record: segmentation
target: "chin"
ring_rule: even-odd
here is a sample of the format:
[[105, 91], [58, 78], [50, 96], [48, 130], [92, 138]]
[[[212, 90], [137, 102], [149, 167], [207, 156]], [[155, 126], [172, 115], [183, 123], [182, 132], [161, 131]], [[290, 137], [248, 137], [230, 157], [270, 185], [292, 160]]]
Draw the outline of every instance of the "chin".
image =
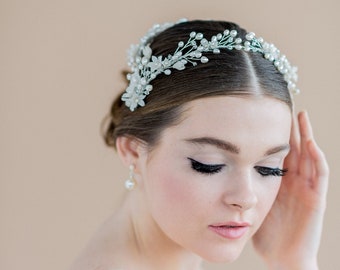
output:
[[210, 263], [231, 263], [237, 260], [240, 256], [243, 250], [243, 248], [241, 249], [232, 249], [228, 248], [230, 249], [224, 249], [216, 251], [210, 250], [210, 252], [208, 253], [203, 254], [199, 254], [200, 257], [202, 257], [202, 259]]
[[228, 256], [224, 255], [223, 257], [218, 257], [206, 258], [202, 258], [206, 261], [210, 263], [231, 263], [235, 261], [239, 258], [240, 254], [236, 255], [238, 256]]

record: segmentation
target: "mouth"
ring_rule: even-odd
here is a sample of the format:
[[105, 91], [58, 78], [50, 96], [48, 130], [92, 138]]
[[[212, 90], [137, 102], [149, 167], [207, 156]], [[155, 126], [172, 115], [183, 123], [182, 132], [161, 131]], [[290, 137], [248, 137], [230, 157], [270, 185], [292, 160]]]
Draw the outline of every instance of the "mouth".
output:
[[229, 239], [238, 239], [242, 237], [248, 231], [250, 226], [249, 223], [248, 223], [247, 223], [227, 222], [229, 223], [221, 224], [217, 224], [208, 226], [211, 231], [224, 238]]

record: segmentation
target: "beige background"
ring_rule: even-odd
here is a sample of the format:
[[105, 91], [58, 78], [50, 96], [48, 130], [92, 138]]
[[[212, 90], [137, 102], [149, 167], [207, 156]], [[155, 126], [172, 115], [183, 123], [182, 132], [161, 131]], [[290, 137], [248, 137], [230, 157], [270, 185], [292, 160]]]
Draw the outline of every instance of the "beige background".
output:
[[[50, 1], [0, 0], [0, 9], [0, 269], [8, 270], [21, 269], [41, 269], [58, 270], [66, 268], [102, 221], [113, 211], [124, 193], [123, 185], [127, 172], [113, 151], [105, 147], [100, 137], [99, 126], [113, 98], [123, 86], [119, 71], [126, 67], [126, 50], [131, 42], [135, 43], [154, 22], [174, 21], [180, 18], [209, 18], [235, 21], [275, 44], [289, 56], [290, 61], [299, 67], [301, 95], [296, 98], [297, 107], [309, 110], [317, 139], [327, 155], [332, 171], [327, 212], [320, 255], [321, 269], [335, 270], [340, 268], [339, 255], [340, 229], [339, 201], [340, 191], [340, 169], [338, 165], [340, 131], [339, 126], [339, 49], [340, 39], [339, 0], [307, 1], [290, 0], [284, 1], [266, 0], [240, 1], [205, 1], [191, 0], [174, 1], [60, 0]], [[238, 261], [226, 267], [208, 265], [207, 269], [265, 269], [249, 247]]]

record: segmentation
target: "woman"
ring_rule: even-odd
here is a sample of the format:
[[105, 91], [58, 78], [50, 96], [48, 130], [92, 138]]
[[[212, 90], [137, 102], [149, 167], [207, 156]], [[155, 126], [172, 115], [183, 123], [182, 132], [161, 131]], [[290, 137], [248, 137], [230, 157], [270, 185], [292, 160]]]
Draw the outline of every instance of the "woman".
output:
[[158, 25], [152, 28], [136, 47], [131, 48], [129, 63], [133, 70], [128, 76], [129, 84], [125, 92], [114, 101], [111, 111], [110, 124], [105, 136], [107, 144], [116, 148], [121, 159], [130, 171], [126, 186], [129, 190], [122, 205], [99, 230], [71, 269], [163, 269], [201, 269], [202, 260], [213, 262], [231, 262], [237, 259], [248, 240], [252, 239], [255, 249], [267, 264], [269, 269], [317, 269], [317, 254], [320, 241], [323, 215], [325, 210], [328, 175], [328, 166], [323, 154], [314, 141], [311, 126], [306, 113], [302, 112], [295, 121], [291, 94], [298, 92], [295, 82], [297, 78], [295, 69], [274, 45], [269, 44], [233, 23], [216, 21], [181, 21], [175, 24]]

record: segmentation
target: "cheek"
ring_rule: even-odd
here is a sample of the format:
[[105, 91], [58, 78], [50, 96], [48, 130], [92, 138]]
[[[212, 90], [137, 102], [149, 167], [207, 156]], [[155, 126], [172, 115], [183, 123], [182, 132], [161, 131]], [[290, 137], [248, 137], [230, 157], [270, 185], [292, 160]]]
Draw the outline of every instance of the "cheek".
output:
[[264, 219], [272, 207], [274, 203], [280, 188], [281, 182], [281, 180], [277, 180], [273, 179], [275, 180], [268, 180], [270, 181], [274, 181], [268, 185], [268, 183], [262, 187], [261, 191], [259, 194], [259, 214], [261, 221]]
[[281, 180], [274, 180], [274, 184], [272, 188], [271, 187], [271, 192], [269, 193], [268, 200], [268, 204], [271, 205], [274, 203], [279, 191], [281, 184]]
[[156, 174], [153, 175], [152, 186], [153, 209], [157, 211], [159, 215], [172, 216], [182, 216], [192, 208], [195, 203], [195, 188], [191, 185], [192, 180], [184, 173], [178, 172], [165, 168], [160, 167]]
[[204, 223], [204, 213], [206, 213], [205, 208], [209, 207], [209, 201], [206, 194], [206, 189], [201, 185], [199, 183], [194, 175], [186, 170], [172, 170], [170, 166], [158, 166], [156, 171], [152, 172], [152, 181], [149, 194], [148, 195], [150, 203], [150, 210], [154, 219], [167, 234], [175, 237], [181, 230], [183, 233], [183, 224], [187, 224], [186, 228], [195, 228], [199, 224]]

